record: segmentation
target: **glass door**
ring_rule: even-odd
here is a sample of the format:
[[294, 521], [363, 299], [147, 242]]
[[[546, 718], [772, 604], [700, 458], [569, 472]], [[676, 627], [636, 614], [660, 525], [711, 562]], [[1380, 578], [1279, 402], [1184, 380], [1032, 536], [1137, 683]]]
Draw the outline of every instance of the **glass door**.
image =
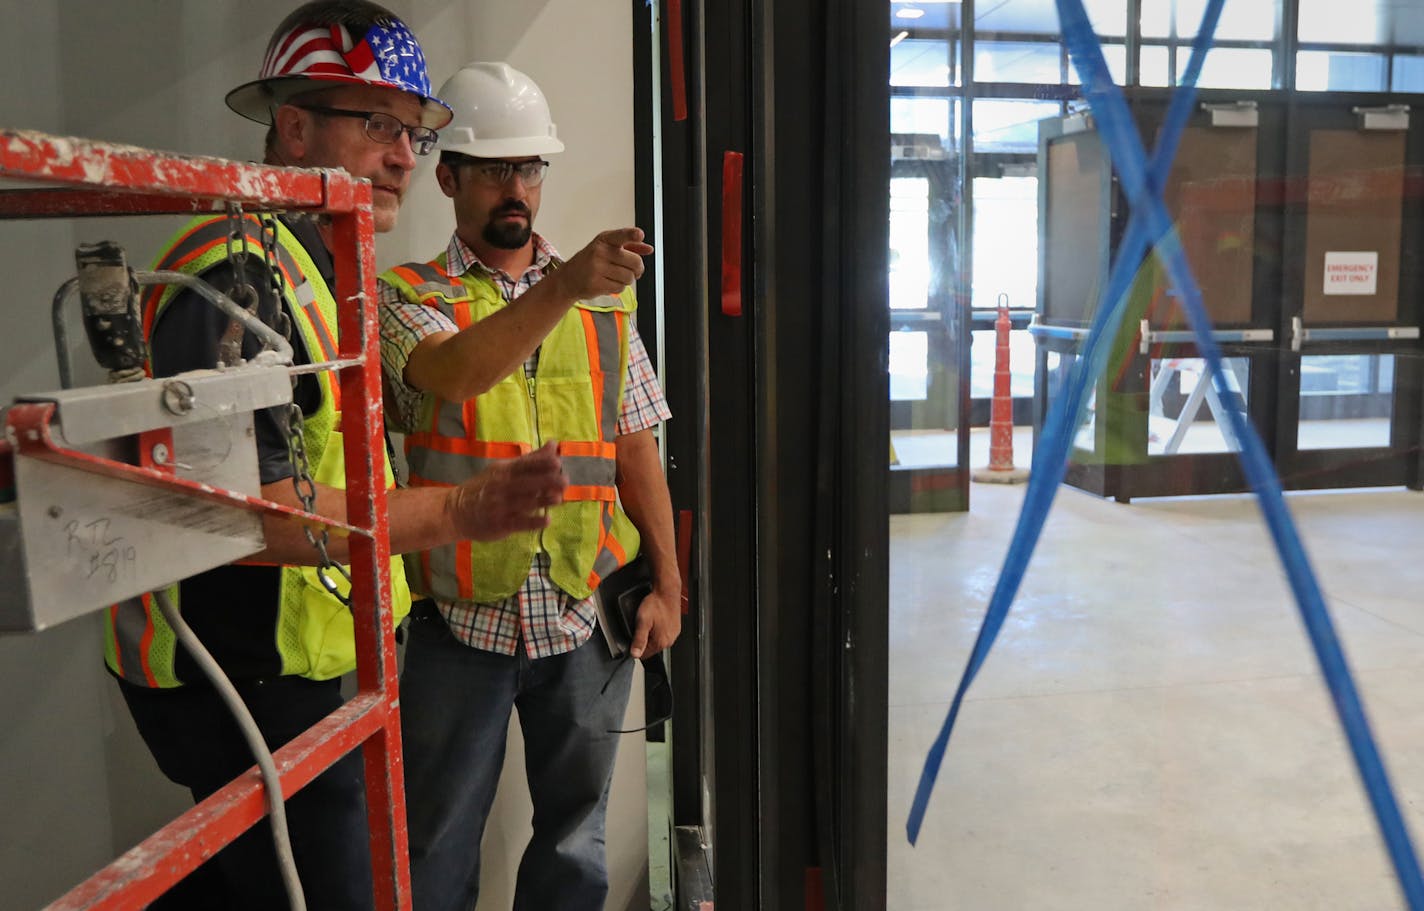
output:
[[894, 134], [890, 185], [889, 268], [888, 280], [890, 319], [889, 356], [891, 508], [893, 512], [936, 512], [967, 508], [967, 437], [964, 432], [967, 415], [967, 342], [957, 287], [959, 250], [957, 224], [961, 195], [958, 162], [936, 134]]
[[1303, 488], [1416, 484], [1419, 429], [1420, 278], [1421, 200], [1408, 187], [1420, 159], [1420, 114], [1402, 106], [1384, 106], [1377, 97], [1358, 103], [1328, 103], [1295, 110], [1288, 145], [1299, 192], [1287, 195], [1287, 274], [1281, 330], [1286, 341], [1280, 370], [1279, 470], [1287, 487]]

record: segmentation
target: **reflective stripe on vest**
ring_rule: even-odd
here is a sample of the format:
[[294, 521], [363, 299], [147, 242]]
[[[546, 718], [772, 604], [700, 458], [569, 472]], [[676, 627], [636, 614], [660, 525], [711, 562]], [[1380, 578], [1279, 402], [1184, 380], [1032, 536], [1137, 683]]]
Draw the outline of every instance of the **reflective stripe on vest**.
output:
[[[324, 679], [338, 676], [355, 666], [350, 610], [322, 587], [311, 567], [281, 567], [278, 622], [273, 638], [274, 659], [281, 661], [282, 673]], [[175, 637], [149, 594], [114, 605], [106, 614], [106, 659], [111, 669], [125, 680], [147, 687], [171, 687], [183, 684], [174, 673]], [[284, 225], [278, 222], [277, 261], [285, 282], [285, 305], [312, 361], [334, 359], [339, 353], [334, 300], [305, 249]], [[310, 458], [313, 479], [330, 486], [345, 487], [339, 411], [340, 388], [328, 371], [317, 372], [322, 405], [304, 419], [303, 440]], [[180, 230], [154, 268], [200, 274], [226, 258], [228, 220], [223, 216], [198, 218]], [[393, 557], [391, 567], [392, 605], [396, 623], [409, 611], [410, 599], [401, 558]], [[180, 289], [176, 286], [158, 286], [145, 299], [144, 327], [147, 338], [165, 307]], [[249, 245], [260, 251], [260, 225], [255, 216], [244, 216]], [[395, 479], [386, 465], [386, 486], [392, 487]], [[175, 584], [168, 592], [178, 605], [179, 589]]]
[[[550, 510], [551, 525], [541, 533], [516, 534], [499, 542], [462, 542], [411, 556], [410, 567], [426, 593], [445, 600], [492, 603], [512, 596], [523, 585], [534, 555], [542, 549], [550, 555], [550, 577], [566, 594], [585, 599], [606, 575], [638, 552], [638, 534], [618, 503], [616, 483], [617, 425], [627, 367], [629, 336], [627, 321], [636, 306], [630, 291], [618, 298], [606, 297], [577, 304], [560, 321], [542, 342], [533, 382], [520, 367], [483, 394], [467, 402], [449, 402], [432, 395], [424, 397], [422, 414], [410, 416], [417, 427], [405, 440], [412, 485], [448, 486], [460, 483], [495, 460], [517, 456], [551, 439], [559, 441], [558, 447], [569, 482], [563, 505]], [[408, 264], [389, 271], [381, 277], [408, 301], [436, 308], [463, 330], [507, 305], [493, 281], [475, 271], [451, 278], [443, 255], [432, 262]]]
[[176, 646], [172, 632], [159, 614], [160, 628], [153, 621], [157, 607], [152, 594], [146, 593], [137, 598], [127, 599], [109, 608], [109, 623], [106, 629], [106, 650], [110, 655], [110, 664], [118, 675], [140, 685], [149, 687], [172, 686], [177, 684], [176, 678], [167, 673], [162, 680], [157, 673], [165, 670], [165, 663], [159, 661], [156, 669], [150, 658], [156, 635], [169, 639], [168, 650]]

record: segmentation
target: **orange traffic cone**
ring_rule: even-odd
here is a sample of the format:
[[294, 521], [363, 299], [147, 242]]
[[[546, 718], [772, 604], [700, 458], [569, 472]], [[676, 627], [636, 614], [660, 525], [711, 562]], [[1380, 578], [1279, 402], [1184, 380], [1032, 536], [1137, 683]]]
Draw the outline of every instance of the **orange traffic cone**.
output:
[[989, 465], [975, 470], [970, 474], [973, 481], [995, 483], [1021, 483], [1027, 479], [1029, 470], [1015, 468], [1013, 461], [1013, 430], [1009, 343], [1011, 325], [1007, 303], [1001, 297], [996, 324], [996, 347], [994, 385], [991, 407]]

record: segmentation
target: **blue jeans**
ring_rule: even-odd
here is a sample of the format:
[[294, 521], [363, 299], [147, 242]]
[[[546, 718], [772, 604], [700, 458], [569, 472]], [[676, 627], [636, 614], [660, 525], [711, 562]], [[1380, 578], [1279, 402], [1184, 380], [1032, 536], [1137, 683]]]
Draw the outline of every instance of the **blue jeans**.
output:
[[606, 806], [619, 735], [608, 732], [622, 726], [634, 663], [613, 660], [599, 633], [573, 652], [532, 661], [524, 654], [506, 656], [469, 647], [454, 638], [437, 610], [425, 604], [413, 612], [400, 690], [414, 908], [418, 911], [471, 911], [478, 897], [481, 840], [503, 763], [510, 712], [517, 707], [525, 744], [527, 778], [533, 806], [533, 835], [519, 866], [514, 911], [601, 911], [608, 891], [605, 844]]

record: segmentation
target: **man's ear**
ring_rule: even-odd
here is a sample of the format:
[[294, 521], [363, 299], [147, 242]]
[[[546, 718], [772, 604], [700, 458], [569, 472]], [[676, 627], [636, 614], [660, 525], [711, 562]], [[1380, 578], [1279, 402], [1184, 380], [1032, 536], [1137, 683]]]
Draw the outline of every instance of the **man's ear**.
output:
[[306, 146], [310, 143], [311, 119], [306, 112], [293, 105], [287, 104], [278, 107], [274, 112], [273, 125], [275, 129], [277, 147], [281, 154], [283, 161], [291, 165], [300, 165], [306, 159]]
[[436, 171], [437, 181], [445, 196], [453, 199], [459, 187], [459, 178], [453, 169], [443, 162], [437, 164]]

